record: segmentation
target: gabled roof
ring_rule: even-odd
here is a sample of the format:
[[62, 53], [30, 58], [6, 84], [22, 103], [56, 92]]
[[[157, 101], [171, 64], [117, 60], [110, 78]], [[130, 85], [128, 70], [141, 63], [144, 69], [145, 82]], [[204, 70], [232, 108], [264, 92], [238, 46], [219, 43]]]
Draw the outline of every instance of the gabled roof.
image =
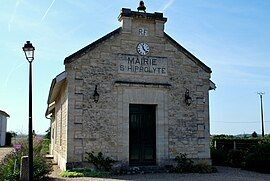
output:
[[107, 40], [113, 36], [120, 33], [121, 27], [120, 27], [115, 30], [102, 37], [94, 42], [81, 49], [80, 50], [65, 58], [64, 63], [65, 64], [71, 63], [72, 62], [83, 55], [97, 47], [98, 45], [106, 40]]
[[172, 38], [166, 33], [164, 32], [165, 39], [166, 38], [173, 44], [174, 44], [177, 49], [188, 57], [196, 64], [202, 68], [208, 73], [212, 73], [211, 68], [210, 68], [201, 61], [191, 53], [182, 46]]
[[6, 117], [11, 117], [4, 111], [0, 110], [0, 115], [4, 115]]
[[[69, 56], [65, 58], [64, 63], [65, 64], [67, 64], [73, 62], [73, 61], [87, 53], [97, 47], [98, 45], [107, 40], [113, 36], [120, 33], [121, 29], [121, 27], [120, 27], [104, 36], [92, 43], [83, 48]], [[166, 33], [164, 31], [164, 37], [168, 39], [179, 51], [183, 53], [188, 57], [195, 63], [202, 68], [207, 72], [210, 73], [212, 72], [211, 69], [191, 53], [182, 46], [172, 38]]]

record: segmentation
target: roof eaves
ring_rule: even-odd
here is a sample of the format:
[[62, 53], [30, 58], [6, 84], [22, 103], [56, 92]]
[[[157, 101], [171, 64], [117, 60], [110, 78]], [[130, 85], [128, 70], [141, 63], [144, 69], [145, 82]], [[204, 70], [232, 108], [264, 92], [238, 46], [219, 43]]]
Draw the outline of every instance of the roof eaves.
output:
[[53, 90], [56, 83], [56, 78], [54, 78], [51, 83], [50, 89], [47, 101], [47, 104], [49, 104], [51, 95], [52, 95]]
[[55, 86], [57, 82], [59, 82], [65, 78], [66, 76], [66, 72], [64, 71], [62, 72], [55, 77], [52, 81], [50, 88], [49, 94], [48, 97], [47, 102], [48, 106], [50, 103], [50, 99], [53, 92]]
[[9, 117], [11, 116], [4, 111], [0, 110], [0, 114], [4, 115], [5, 117]]
[[214, 82], [210, 80], [208, 81], [210, 81], [210, 85], [209, 90], [215, 90], [217, 88]]
[[176, 45], [177, 49], [183, 53], [190, 58], [193, 62], [197, 64], [201, 67], [208, 73], [212, 73], [212, 72], [211, 68], [206, 65], [191, 53], [186, 49], [182, 46], [176, 41], [172, 38], [166, 33], [164, 32], [166, 38], [170, 41], [175, 45]]
[[78, 58], [85, 54], [91, 50], [93, 50], [95, 48], [101, 43], [113, 36], [120, 33], [121, 29], [121, 27], [120, 27], [115, 30], [111, 32], [97, 40], [81, 49], [80, 50], [65, 58], [64, 63], [65, 64], [71, 63], [72, 62]]

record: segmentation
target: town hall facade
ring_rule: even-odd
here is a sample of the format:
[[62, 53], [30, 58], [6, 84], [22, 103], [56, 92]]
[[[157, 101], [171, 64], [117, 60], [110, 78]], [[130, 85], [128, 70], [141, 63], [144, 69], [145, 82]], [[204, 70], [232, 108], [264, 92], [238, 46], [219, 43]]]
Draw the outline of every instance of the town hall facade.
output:
[[175, 157], [181, 153], [186, 153], [188, 157], [198, 161], [204, 161], [210, 164], [209, 101], [209, 90], [214, 89], [215, 85], [210, 79], [211, 69], [189, 52], [166, 33], [164, 31], [164, 26], [167, 20], [162, 13], [149, 13], [133, 11], [123, 8], [118, 18], [122, 26], [64, 59], [65, 71], [55, 77], [52, 82], [48, 98], [46, 115], [51, 117], [51, 153], [62, 170], [75, 166], [83, 166], [86, 160], [86, 152], [100, 152], [126, 165], [153, 165], [162, 166], [170, 164]]

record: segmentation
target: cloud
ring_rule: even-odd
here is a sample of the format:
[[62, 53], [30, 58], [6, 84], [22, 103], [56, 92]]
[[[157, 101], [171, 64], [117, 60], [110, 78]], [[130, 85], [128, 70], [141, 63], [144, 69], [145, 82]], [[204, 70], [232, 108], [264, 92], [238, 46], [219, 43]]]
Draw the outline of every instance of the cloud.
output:
[[12, 14], [8, 24], [9, 33], [11, 30], [11, 24], [13, 23], [17, 10], [18, 7], [21, 1], [22, 0], [17, 0], [15, 6], [15, 7]]
[[11, 75], [13, 75], [13, 71], [14, 72], [18, 69], [24, 64], [26, 63], [24, 62], [22, 62], [22, 63], [12, 68], [8, 75], [7, 76], [5, 80], [5, 82], [3, 86], [5, 88], [7, 88], [9, 80]]
[[161, 12], [165, 12], [173, 3], [175, 0], [169, 0], [164, 6], [161, 10]]
[[52, 2], [46, 11], [41, 20], [40, 23], [41, 24], [47, 15], [49, 11], [53, 5], [55, 1], [55, 0], [52, 1]]

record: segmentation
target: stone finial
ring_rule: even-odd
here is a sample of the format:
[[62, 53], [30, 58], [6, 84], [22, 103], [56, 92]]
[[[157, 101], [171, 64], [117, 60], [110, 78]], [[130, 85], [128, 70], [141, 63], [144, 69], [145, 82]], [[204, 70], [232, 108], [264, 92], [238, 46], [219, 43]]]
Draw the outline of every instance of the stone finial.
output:
[[138, 11], [142, 11], [147, 12], [145, 11], [146, 9], [146, 8], [143, 1], [140, 1], [139, 6], [137, 9]]

